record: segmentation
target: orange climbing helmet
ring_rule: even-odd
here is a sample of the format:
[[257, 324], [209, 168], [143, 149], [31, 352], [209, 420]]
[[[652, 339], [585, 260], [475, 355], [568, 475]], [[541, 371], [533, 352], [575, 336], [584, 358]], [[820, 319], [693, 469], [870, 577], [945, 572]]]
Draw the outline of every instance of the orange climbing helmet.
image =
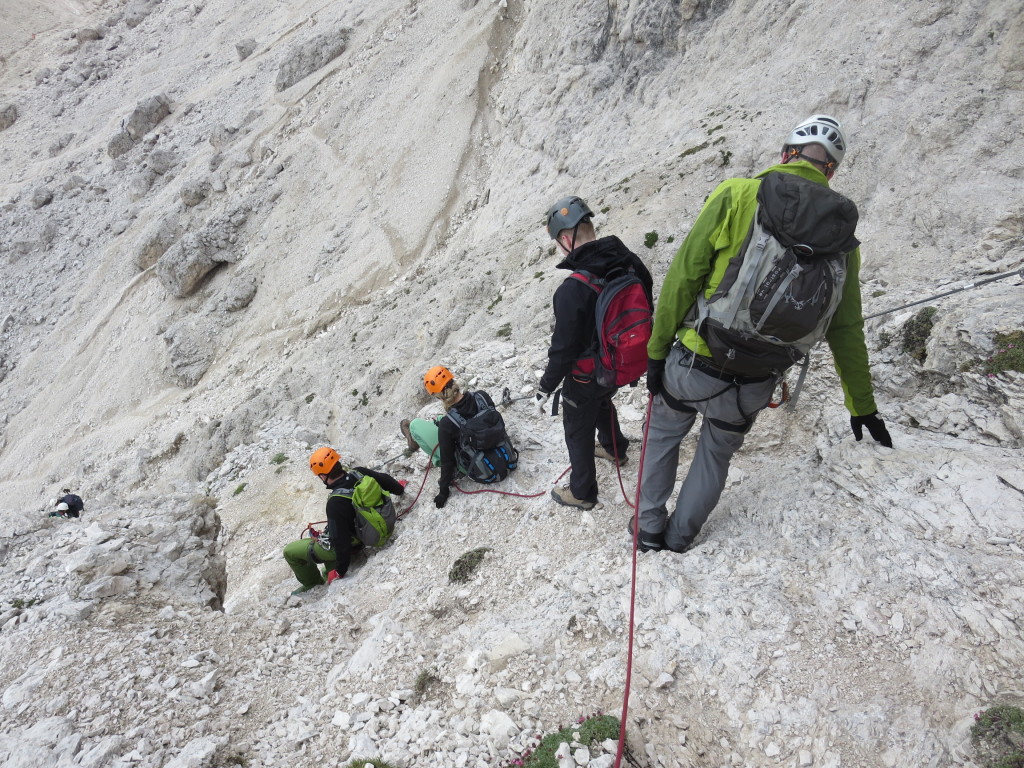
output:
[[453, 380], [453, 375], [446, 367], [438, 365], [431, 368], [424, 376], [424, 385], [427, 392], [433, 395], [441, 393]]
[[313, 473], [317, 475], [330, 474], [340, 461], [340, 455], [332, 448], [324, 446], [318, 449], [310, 456], [310, 467]]

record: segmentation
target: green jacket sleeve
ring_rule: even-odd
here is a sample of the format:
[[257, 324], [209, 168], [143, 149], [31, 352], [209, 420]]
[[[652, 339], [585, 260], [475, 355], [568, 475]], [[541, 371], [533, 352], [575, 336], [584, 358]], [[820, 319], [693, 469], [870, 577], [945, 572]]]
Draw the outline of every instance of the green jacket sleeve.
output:
[[859, 416], [874, 413], [877, 409], [874, 399], [864, 332], [859, 275], [861, 260], [859, 248], [850, 253], [847, 263], [847, 274], [843, 289], [843, 296], [826, 333], [826, 339], [833, 353], [835, 366], [842, 385], [846, 407], [852, 415]]
[[732, 208], [732, 194], [728, 182], [723, 182], [709, 197], [693, 226], [674, 258], [666, 276], [656, 307], [651, 338], [648, 345], [648, 357], [658, 360], [665, 359], [688, 312], [695, 301], [699, 291], [703, 288], [712, 269], [715, 254], [721, 246], [722, 237], [730, 232], [730, 215]]

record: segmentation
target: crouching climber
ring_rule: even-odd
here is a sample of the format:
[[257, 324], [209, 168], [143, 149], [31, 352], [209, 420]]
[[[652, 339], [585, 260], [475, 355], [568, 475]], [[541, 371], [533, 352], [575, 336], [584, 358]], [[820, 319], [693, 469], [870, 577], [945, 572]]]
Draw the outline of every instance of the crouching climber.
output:
[[486, 391], [463, 392], [448, 368], [438, 365], [430, 369], [424, 376], [424, 387], [429, 394], [441, 401], [446, 413], [435, 419], [417, 419], [401, 421], [401, 429], [411, 451], [418, 447], [430, 456], [434, 466], [440, 466], [439, 490], [434, 500], [435, 506], [442, 509], [447, 502], [456, 473], [460, 473], [480, 483], [499, 482], [518, 466], [518, 453], [509, 440], [503, 419]]
[[84, 502], [79, 496], [71, 492], [69, 489], [65, 488], [59, 498], [50, 499], [50, 506], [53, 508], [47, 517], [79, 518], [84, 510]]
[[[283, 551], [284, 557], [301, 585], [291, 593], [300, 594], [325, 583], [329, 584], [347, 573], [352, 555], [364, 546], [381, 547], [387, 542], [393, 531], [397, 516], [390, 494], [403, 495], [405, 485], [389, 475], [362, 467], [346, 468], [333, 448], [321, 447], [310, 456], [310, 468], [329, 490], [326, 507], [327, 527], [325, 531], [309, 538], [301, 538], [286, 545]], [[326, 573], [320, 572], [323, 564]]]

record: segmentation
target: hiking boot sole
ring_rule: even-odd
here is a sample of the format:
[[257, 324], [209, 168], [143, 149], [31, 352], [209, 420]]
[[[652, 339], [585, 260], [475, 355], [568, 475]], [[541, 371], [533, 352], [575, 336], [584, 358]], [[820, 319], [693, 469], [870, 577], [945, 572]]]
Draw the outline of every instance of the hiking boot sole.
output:
[[[552, 489], [551, 496], [555, 501], [561, 505], [586, 510], [591, 510], [596, 506], [596, 502], [588, 502], [576, 499], [566, 487], [559, 489]], [[563, 490], [568, 496], [568, 499], [558, 493], [559, 490]]]
[[411, 434], [410, 427], [410, 420], [407, 419], [400, 422], [400, 429], [403, 436], [407, 441], [407, 452], [410, 454], [418, 450], [419, 446]]
[[[651, 534], [646, 532], [641, 529], [639, 535], [636, 540], [637, 544], [637, 549], [642, 552], [655, 551], [662, 551], [668, 548], [664, 541], [664, 534]], [[632, 540], [633, 537], [633, 519], [630, 520], [626, 528]]]

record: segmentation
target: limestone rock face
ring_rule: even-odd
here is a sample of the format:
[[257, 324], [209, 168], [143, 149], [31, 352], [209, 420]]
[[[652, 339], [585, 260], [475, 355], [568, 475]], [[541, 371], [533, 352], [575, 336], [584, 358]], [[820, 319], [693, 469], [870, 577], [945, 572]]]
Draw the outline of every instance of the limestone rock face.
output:
[[[398, 768], [480, 768], [513, 764], [554, 732], [560, 766], [610, 768], [619, 748], [616, 723], [587, 740], [579, 718], [620, 715], [629, 670], [628, 756], [654, 766], [942, 766], [980, 763], [969, 736], [975, 713], [1016, 697], [1024, 656], [1020, 627], [1024, 592], [1024, 375], [995, 340], [1021, 332], [1024, 255], [1021, 4], [1018, 0], [856, 4], [634, 0], [382, 0], [360, 3], [181, 0], [10, 2], [0, 17], [0, 768], [208, 768], [340, 765], [371, 757]], [[576, 193], [590, 204], [598, 237], [617, 236], [652, 271], [662, 318], [679, 283], [672, 265], [717, 185], [771, 167], [795, 121], [818, 112], [838, 117], [850, 146], [830, 185], [858, 205], [865, 338], [876, 407], [894, 438], [892, 450], [854, 436], [830, 347], [815, 348], [797, 406], [763, 410], [732, 458], [719, 501], [689, 551], [634, 554], [628, 534], [651, 399], [642, 383], [612, 397], [631, 460], [620, 468], [599, 459], [596, 508], [569, 514], [549, 498], [569, 470], [562, 422], [519, 401], [499, 406], [521, 463], [507, 481], [486, 488], [459, 478], [444, 509], [432, 505], [439, 473], [422, 451], [408, 455], [400, 421], [444, 417], [422, 386], [424, 371], [443, 364], [466, 390], [531, 399], [549, 358], [553, 296], [569, 274], [541, 219], [553, 201]], [[408, 484], [393, 500], [403, 514], [387, 547], [353, 553], [343, 577], [302, 593], [282, 551], [308, 552], [310, 529], [323, 528], [327, 497], [307, 458], [330, 444], [346, 466], [379, 469]], [[671, 513], [701, 436], [700, 420], [680, 444], [677, 483], [664, 504]], [[81, 519], [48, 517], [64, 487], [86, 500]], [[466, 581], [450, 581], [453, 564], [488, 549]], [[910, 346], [903, 343], [918, 310], [934, 310]]]

